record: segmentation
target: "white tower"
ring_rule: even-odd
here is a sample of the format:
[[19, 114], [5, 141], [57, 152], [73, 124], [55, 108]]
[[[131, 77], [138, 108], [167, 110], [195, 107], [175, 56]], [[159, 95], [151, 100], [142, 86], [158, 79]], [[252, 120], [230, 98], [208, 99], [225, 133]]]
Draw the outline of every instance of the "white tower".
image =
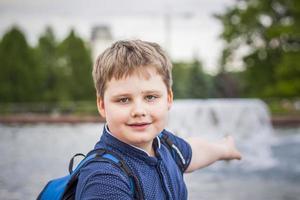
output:
[[94, 62], [99, 54], [100, 54], [113, 43], [113, 40], [112, 35], [110, 29], [110, 27], [106, 25], [102, 25], [100, 26], [96, 26], [92, 28], [91, 40], [92, 54], [93, 60]]

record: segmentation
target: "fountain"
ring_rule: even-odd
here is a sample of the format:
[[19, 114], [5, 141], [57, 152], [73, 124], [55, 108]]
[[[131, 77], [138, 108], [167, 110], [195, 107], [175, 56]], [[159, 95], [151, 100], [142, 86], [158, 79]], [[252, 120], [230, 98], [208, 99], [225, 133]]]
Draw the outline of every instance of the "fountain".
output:
[[193, 136], [200, 136], [209, 140], [214, 140], [222, 137], [227, 134], [233, 135], [236, 141], [237, 146], [243, 154], [243, 161], [235, 164], [235, 166], [250, 170], [270, 168], [278, 163], [272, 156], [271, 149], [271, 145], [275, 142], [275, 138], [273, 134], [273, 128], [271, 124], [268, 109], [266, 105], [263, 101], [256, 99], [211, 99], [209, 100], [176, 100], [170, 112], [168, 128], [176, 134], [185, 138]]

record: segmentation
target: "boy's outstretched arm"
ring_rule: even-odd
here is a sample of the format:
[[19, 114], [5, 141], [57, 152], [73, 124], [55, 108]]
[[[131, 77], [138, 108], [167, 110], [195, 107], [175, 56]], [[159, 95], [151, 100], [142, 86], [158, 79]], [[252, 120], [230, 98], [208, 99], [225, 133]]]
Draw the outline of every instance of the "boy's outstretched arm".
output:
[[210, 142], [202, 138], [198, 137], [194, 137], [187, 139], [188, 143], [191, 145], [192, 151], [192, 158], [191, 162], [185, 172], [186, 173], [192, 172], [193, 171], [207, 166], [219, 160], [229, 160], [236, 159], [240, 160], [242, 157], [241, 158], [241, 153], [236, 149], [233, 137], [231, 136], [227, 136], [222, 139], [222, 140], [215, 142]]

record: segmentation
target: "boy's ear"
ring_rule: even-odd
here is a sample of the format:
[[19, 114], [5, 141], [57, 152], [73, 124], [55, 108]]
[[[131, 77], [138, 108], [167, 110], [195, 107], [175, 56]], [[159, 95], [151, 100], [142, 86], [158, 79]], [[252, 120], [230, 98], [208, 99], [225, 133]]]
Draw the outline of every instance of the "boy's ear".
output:
[[171, 89], [169, 89], [168, 94], [168, 109], [169, 111], [173, 103], [173, 93]]
[[97, 106], [99, 114], [104, 118], [105, 118], [105, 110], [103, 98], [99, 97], [97, 97]]

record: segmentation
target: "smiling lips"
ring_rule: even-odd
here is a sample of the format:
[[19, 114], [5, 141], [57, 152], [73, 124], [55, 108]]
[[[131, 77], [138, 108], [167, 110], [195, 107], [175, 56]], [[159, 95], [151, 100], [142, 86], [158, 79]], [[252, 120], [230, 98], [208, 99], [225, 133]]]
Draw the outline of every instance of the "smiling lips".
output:
[[140, 123], [133, 123], [127, 124], [128, 126], [136, 130], [143, 130], [147, 128], [151, 123], [147, 122], [142, 122]]

